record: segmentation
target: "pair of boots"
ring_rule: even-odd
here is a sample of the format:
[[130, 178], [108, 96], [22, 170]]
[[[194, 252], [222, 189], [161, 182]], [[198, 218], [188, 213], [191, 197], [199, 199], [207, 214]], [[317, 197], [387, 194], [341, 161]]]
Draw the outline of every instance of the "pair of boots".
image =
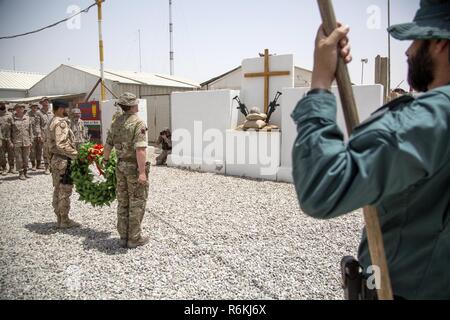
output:
[[19, 179], [22, 180], [27, 180], [25, 179], [30, 178], [32, 177], [28, 175], [27, 170], [28, 169], [23, 169], [25, 170], [21, 170], [19, 173]]
[[63, 229], [76, 228], [81, 226], [82, 225], [78, 223], [68, 217], [68, 215], [57, 215], [57, 227], [61, 229]]
[[120, 246], [125, 248], [134, 249], [140, 246], [142, 246], [148, 243], [150, 239], [148, 238], [150, 237], [140, 237], [140, 239], [136, 241], [133, 241], [121, 238], [119, 241]]
[[1, 173], [4, 177], [5, 176], [8, 174], [14, 174], [18, 173], [13, 169], [15, 168], [10, 167], [8, 171], [6, 168], [7, 167], [4, 167]]
[[42, 168], [41, 163], [37, 161], [32, 161], [31, 164], [32, 162], [32, 166], [31, 171], [41, 170]]

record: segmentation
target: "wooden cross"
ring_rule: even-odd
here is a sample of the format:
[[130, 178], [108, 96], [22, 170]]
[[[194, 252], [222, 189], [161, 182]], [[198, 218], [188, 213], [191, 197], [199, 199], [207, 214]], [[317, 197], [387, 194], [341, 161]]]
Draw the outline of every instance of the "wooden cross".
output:
[[269, 50], [265, 48], [264, 53], [264, 72], [256, 73], [247, 73], [243, 76], [247, 78], [264, 77], [264, 111], [267, 115], [269, 103], [269, 80], [271, 76], [285, 76], [290, 75], [290, 71], [270, 71], [269, 64]]

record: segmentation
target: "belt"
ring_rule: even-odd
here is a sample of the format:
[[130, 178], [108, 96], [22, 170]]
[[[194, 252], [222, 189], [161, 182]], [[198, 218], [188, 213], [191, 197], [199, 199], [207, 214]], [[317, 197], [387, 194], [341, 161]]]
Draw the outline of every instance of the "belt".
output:
[[137, 159], [135, 158], [119, 158], [118, 161], [121, 162], [136, 163], [137, 165]]

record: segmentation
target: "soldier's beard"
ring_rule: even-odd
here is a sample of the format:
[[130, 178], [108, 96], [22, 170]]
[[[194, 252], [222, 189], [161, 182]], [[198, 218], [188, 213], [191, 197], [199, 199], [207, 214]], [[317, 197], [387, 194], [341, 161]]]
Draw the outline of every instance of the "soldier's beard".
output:
[[419, 49], [416, 54], [408, 59], [408, 82], [411, 87], [415, 90], [419, 92], [427, 92], [430, 85], [434, 80], [434, 62], [429, 52], [430, 41], [424, 41], [424, 42]]

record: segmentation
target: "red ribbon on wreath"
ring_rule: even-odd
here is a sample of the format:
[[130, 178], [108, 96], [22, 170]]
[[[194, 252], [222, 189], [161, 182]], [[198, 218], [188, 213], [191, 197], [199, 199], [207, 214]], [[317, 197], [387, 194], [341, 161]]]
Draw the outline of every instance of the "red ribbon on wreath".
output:
[[104, 148], [102, 144], [97, 144], [92, 147], [88, 149], [89, 155], [88, 153], [87, 159], [91, 165], [92, 162], [94, 162], [100, 174], [100, 175], [104, 175], [104, 172], [100, 167], [97, 160], [99, 158], [97, 157], [103, 156], [104, 150]]

